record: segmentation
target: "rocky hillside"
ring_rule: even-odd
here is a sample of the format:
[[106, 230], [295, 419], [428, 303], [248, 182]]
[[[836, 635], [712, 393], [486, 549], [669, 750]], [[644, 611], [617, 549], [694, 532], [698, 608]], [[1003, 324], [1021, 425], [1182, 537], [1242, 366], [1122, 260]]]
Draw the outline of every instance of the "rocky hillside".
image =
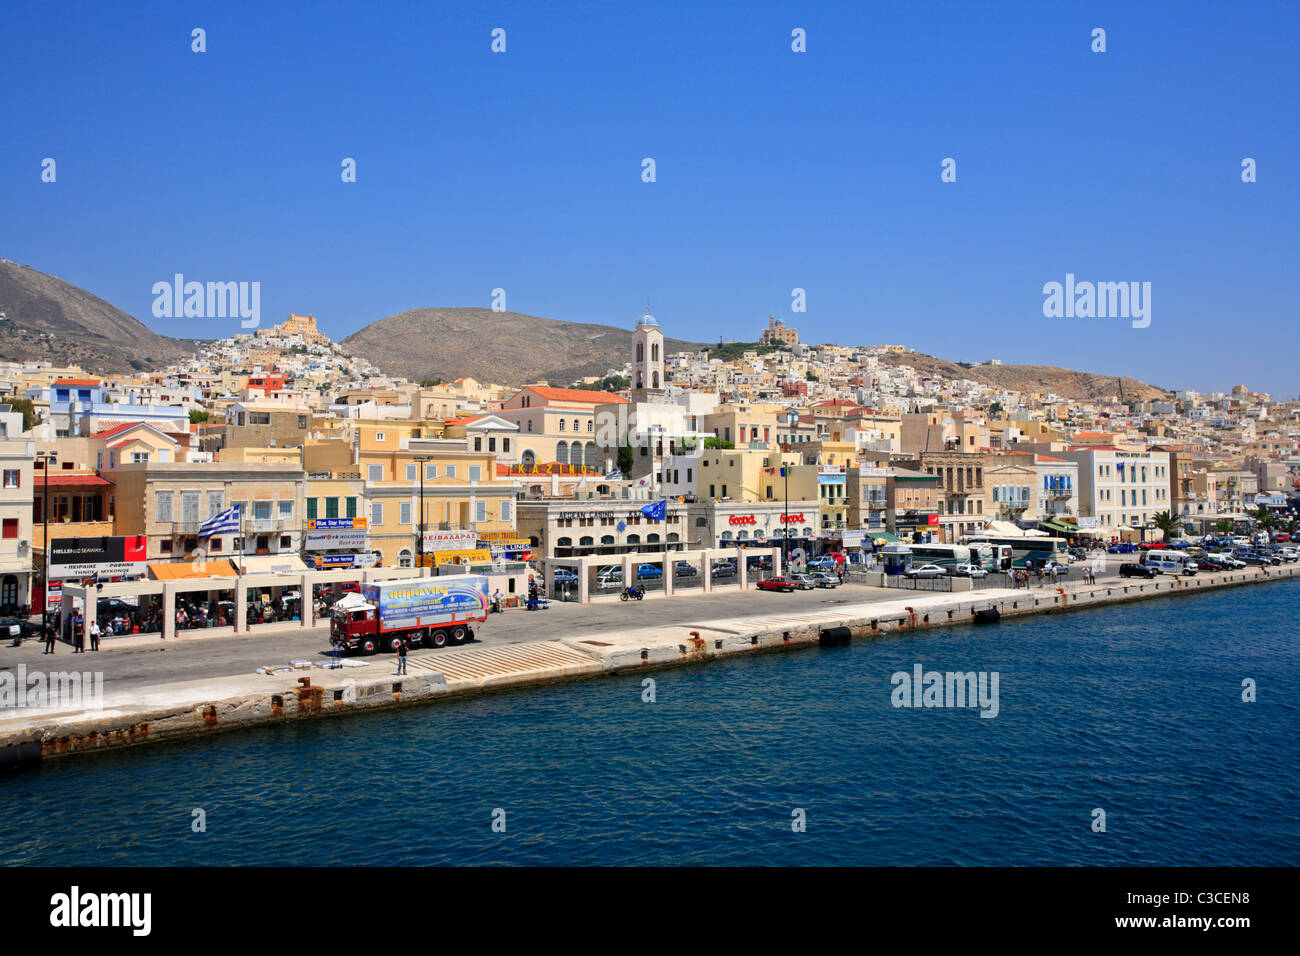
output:
[[76, 364], [95, 372], [122, 372], [160, 368], [195, 352], [196, 342], [158, 335], [139, 321], [96, 296], [61, 279], [5, 259], [0, 259], [0, 311], [5, 317], [0, 323], [0, 359], [11, 361], [47, 360], [57, 365]]
[[[479, 308], [424, 308], [406, 311], [375, 321], [341, 341], [345, 350], [365, 358], [384, 371], [416, 381], [437, 377], [451, 380], [465, 375], [482, 381], [518, 385], [544, 380], [563, 387], [585, 376], [602, 375], [610, 368], [620, 368], [632, 355], [632, 321], [625, 327], [563, 321], [511, 312], [500, 312]], [[665, 338], [666, 353], [699, 349], [700, 344]]]
[[953, 379], [968, 379], [995, 387], [1027, 393], [1053, 393], [1068, 399], [1102, 401], [1118, 397], [1122, 380], [1123, 398], [1146, 400], [1172, 397], [1172, 392], [1131, 378], [1075, 371], [1055, 366], [1021, 365], [967, 365], [952, 362], [921, 353], [910, 352], [892, 353], [882, 357], [882, 363], [897, 366], [909, 366], [921, 372]]

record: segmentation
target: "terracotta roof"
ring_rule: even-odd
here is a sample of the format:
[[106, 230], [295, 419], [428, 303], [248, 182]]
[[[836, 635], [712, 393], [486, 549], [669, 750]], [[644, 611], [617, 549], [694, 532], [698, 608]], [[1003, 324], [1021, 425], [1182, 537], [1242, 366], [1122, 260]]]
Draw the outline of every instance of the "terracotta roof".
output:
[[566, 389], [538, 386], [527, 386], [529, 390], [543, 398], [556, 401], [566, 401], [599, 404], [622, 403], [628, 403], [627, 399], [613, 393], [598, 391], [575, 389]]
[[89, 437], [92, 439], [106, 439], [112, 437], [132, 428], [145, 424], [138, 421], [117, 425], [93, 434]]
[[99, 386], [103, 384], [101, 379], [62, 379], [54, 382], [53, 386]]
[[455, 426], [464, 425], [485, 417], [484, 415], [473, 415], [444, 420], [444, 425]]
[[[51, 473], [48, 477], [48, 483], [50, 487], [88, 486], [112, 486], [113, 482], [98, 475], [92, 474], [81, 474]], [[43, 473], [35, 478], [36, 485], [43, 488], [47, 480]]]

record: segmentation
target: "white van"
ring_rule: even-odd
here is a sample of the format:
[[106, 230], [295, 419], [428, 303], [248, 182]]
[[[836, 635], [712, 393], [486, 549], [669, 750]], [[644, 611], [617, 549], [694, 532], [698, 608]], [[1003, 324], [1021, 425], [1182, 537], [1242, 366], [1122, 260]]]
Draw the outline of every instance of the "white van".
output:
[[1181, 575], [1193, 575], [1197, 573], [1197, 564], [1195, 559], [1178, 551], [1161, 550], [1157, 551], [1146, 552], [1143, 563], [1158, 570], [1162, 573]]

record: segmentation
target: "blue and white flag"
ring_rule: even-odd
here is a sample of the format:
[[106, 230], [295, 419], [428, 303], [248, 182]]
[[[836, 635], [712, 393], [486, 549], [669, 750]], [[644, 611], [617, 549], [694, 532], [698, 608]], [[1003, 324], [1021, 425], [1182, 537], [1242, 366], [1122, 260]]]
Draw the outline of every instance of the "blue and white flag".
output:
[[237, 533], [239, 529], [239, 505], [232, 505], [230, 508], [211, 517], [201, 524], [198, 535], [199, 538], [209, 538], [220, 534]]
[[622, 480], [623, 476], [621, 471], [619, 468], [615, 467], [604, 476], [608, 480]]
[[661, 521], [665, 519], [666, 515], [667, 501], [665, 499], [658, 502], [644, 506], [641, 510], [643, 515], [653, 521]]

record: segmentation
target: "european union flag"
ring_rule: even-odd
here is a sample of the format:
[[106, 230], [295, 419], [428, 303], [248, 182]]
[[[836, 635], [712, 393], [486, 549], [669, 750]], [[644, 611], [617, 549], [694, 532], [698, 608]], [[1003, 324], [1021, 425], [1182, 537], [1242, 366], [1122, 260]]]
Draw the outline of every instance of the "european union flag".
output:
[[663, 521], [666, 517], [666, 511], [667, 503], [665, 499], [658, 502], [644, 506], [641, 510], [643, 515], [653, 521]]

